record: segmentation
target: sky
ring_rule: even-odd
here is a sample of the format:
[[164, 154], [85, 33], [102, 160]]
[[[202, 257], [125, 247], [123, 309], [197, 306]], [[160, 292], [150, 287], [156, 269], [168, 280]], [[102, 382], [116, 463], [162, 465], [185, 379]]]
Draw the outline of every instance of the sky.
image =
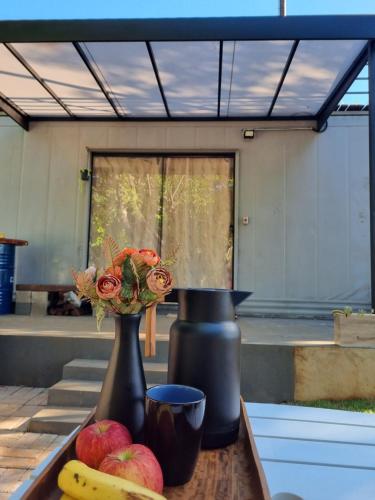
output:
[[[0, 0], [0, 19], [48, 19], [101, 18], [188, 17], [256, 16], [279, 15], [279, 0], [11, 0]], [[342, 14], [375, 14], [375, 0], [287, 0], [287, 15]]]

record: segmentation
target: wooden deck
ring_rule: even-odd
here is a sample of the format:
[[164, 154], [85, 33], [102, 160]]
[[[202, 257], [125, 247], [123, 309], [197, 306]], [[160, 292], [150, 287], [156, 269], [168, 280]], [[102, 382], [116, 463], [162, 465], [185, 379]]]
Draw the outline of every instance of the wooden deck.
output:
[[47, 404], [47, 389], [16, 386], [0, 386], [0, 500], [7, 499], [30, 475], [33, 469], [54, 449], [61, 443], [64, 437], [48, 434], [26, 433], [29, 419]]

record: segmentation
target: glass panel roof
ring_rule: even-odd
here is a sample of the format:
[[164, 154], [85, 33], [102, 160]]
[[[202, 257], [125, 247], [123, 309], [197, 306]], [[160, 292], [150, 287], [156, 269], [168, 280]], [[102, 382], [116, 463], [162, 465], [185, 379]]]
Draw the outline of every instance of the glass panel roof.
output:
[[38, 43], [36, 44], [22, 43], [12, 45], [16, 50], [28, 63], [68, 107], [73, 114], [80, 116], [88, 116], [92, 115], [97, 116], [115, 116], [113, 109], [90, 73], [73, 45], [69, 43]]
[[218, 94], [219, 50], [219, 42], [153, 42], [152, 46], [161, 80], [169, 107], [172, 116], [216, 116], [217, 112]]
[[294, 41], [241, 41], [239, 42], [224, 42], [223, 49], [223, 58], [221, 104], [220, 116], [265, 116], [268, 112]]
[[131, 116], [143, 117], [152, 116], [166, 117], [166, 113], [147, 49], [146, 44], [142, 42], [105, 42], [101, 43], [92, 43], [80, 44], [84, 51], [99, 71], [101, 79], [114, 99], [121, 113]]
[[[48, 117], [67, 118], [70, 112], [75, 118], [117, 118], [116, 111], [121, 118], [164, 119], [168, 117], [166, 106], [172, 118], [216, 119], [220, 103], [220, 118], [267, 118], [272, 103], [276, 100], [271, 117], [315, 117], [340, 82], [348, 76], [347, 72], [368, 41], [300, 40], [298, 48], [294, 40], [234, 41], [223, 42], [220, 102], [219, 96], [220, 41], [135, 42], [45, 43], [15, 43], [11, 45], [0, 44], [0, 94], [32, 117], [47, 119]], [[358, 80], [348, 94], [353, 101], [366, 92], [366, 81]], [[292, 53], [295, 53], [278, 95], [278, 90]], [[43, 87], [43, 83], [49, 87], [52, 95]], [[67, 107], [67, 111], [59, 104], [58, 99]], [[31, 73], [36, 73], [41, 83]]]
[[301, 41], [297, 49], [271, 116], [284, 115], [315, 115], [319, 110], [365, 45], [366, 41], [330, 41]]
[[54, 116], [61, 115], [68, 116], [65, 111], [55, 100], [33, 77], [29, 72], [9, 51], [3, 44], [0, 44], [0, 92], [17, 105], [23, 111], [31, 115], [39, 115]]

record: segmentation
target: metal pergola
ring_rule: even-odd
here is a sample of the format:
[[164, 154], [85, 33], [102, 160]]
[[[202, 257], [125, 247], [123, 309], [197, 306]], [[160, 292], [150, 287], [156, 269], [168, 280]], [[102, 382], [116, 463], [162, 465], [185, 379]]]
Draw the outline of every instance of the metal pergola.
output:
[[370, 211], [372, 308], [375, 306], [375, 15], [228, 18], [82, 20], [0, 21], [0, 108], [26, 130], [33, 121], [208, 121], [305, 120], [314, 121], [315, 131], [322, 131], [329, 117], [363, 68], [368, 62], [369, 95]]

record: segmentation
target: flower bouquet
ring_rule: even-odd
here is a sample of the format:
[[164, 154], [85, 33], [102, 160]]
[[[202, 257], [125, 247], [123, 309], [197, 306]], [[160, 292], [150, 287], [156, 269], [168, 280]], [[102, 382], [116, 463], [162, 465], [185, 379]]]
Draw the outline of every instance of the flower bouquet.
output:
[[[172, 275], [166, 267], [167, 263], [163, 262], [155, 251], [151, 249], [139, 249], [126, 247], [122, 249], [110, 236], [104, 242], [104, 254], [107, 268], [98, 271], [93, 265], [84, 271], [72, 271], [79, 298], [88, 300], [96, 310], [97, 324], [99, 329], [106, 312], [110, 311], [120, 314], [136, 314], [146, 307], [146, 355], [150, 355], [149, 350], [155, 351], [155, 329], [156, 307], [157, 303], [163, 302], [165, 295], [171, 291], [173, 284]], [[174, 263], [171, 258], [168, 263]]]

